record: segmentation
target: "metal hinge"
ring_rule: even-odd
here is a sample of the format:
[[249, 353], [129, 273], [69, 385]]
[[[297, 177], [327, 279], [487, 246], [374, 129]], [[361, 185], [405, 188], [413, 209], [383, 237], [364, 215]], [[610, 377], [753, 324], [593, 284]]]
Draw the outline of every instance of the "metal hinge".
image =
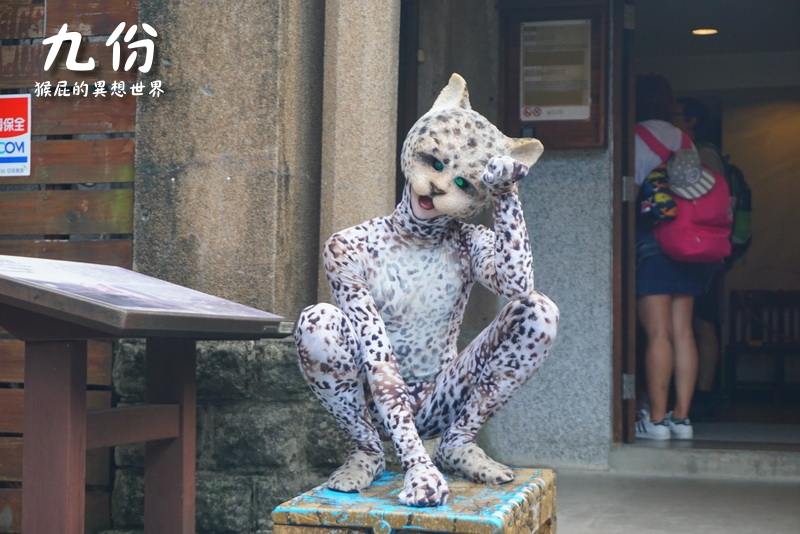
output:
[[622, 381], [622, 396], [623, 400], [629, 400], [635, 398], [635, 375], [631, 374], [623, 374]]
[[622, 198], [623, 202], [630, 202], [634, 200], [635, 192], [635, 181], [634, 177], [630, 176], [622, 176]]

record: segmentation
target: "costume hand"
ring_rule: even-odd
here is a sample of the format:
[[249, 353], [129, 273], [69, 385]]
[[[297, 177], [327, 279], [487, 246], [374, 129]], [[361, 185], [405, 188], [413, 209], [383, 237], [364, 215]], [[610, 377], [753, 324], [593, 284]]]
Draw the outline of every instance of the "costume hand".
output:
[[508, 156], [495, 156], [490, 159], [485, 169], [482, 180], [486, 185], [493, 196], [498, 196], [516, 189], [516, 183], [524, 177], [527, 173], [529, 168], [522, 163]]
[[446, 481], [441, 472], [429, 461], [414, 465], [406, 471], [404, 479], [404, 486], [399, 495], [399, 501], [402, 505], [421, 507], [437, 506], [446, 504], [450, 491]]

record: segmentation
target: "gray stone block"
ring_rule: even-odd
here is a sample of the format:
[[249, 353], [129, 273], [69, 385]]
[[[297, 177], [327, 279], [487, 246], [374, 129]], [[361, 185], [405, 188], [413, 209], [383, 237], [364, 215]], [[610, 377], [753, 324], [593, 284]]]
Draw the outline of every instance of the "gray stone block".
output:
[[[199, 471], [196, 476], [196, 532], [248, 533], [253, 531], [253, 482], [251, 477]], [[112, 497], [112, 514], [115, 527], [120, 530], [111, 531], [115, 534], [127, 533], [130, 529], [143, 529], [144, 491], [144, 479], [141, 470], [133, 469], [117, 470]]]
[[247, 398], [252, 396], [252, 373], [257, 359], [254, 348], [255, 342], [251, 341], [218, 341], [214, 342], [198, 342], [197, 374], [199, 399], [228, 399]]
[[333, 417], [319, 405], [308, 408], [310, 412], [308, 427], [308, 433], [305, 448], [307, 460], [310, 465], [315, 467], [335, 469], [343, 463], [349, 450], [349, 440], [345, 433], [341, 430]]
[[216, 469], [245, 469], [256, 472], [262, 472], [266, 469], [274, 467], [285, 467], [295, 460], [301, 450], [306, 435], [308, 406], [304, 404], [236, 403], [215, 410], [214, 417], [213, 458]]
[[302, 376], [297, 361], [297, 352], [295, 344], [292, 338], [278, 341], [263, 341], [257, 347], [260, 353], [260, 362], [258, 380], [256, 384], [258, 395], [265, 398], [272, 398], [284, 400], [288, 398], [294, 398], [298, 400], [304, 400], [313, 398], [309, 388]]
[[198, 399], [203, 400], [229, 400], [256, 398], [283, 400], [290, 398], [304, 399], [311, 395], [299, 371], [294, 341], [290, 340], [273, 340], [222, 342], [198, 342]]
[[[306, 400], [311, 398], [311, 393], [299, 371], [295, 343], [290, 339], [278, 340], [238, 341], [202, 341], [197, 344], [197, 393], [200, 404], [205, 400], [231, 400], [257, 398], [280, 400]], [[113, 378], [116, 391], [125, 402], [134, 403], [143, 399], [145, 390], [145, 341], [140, 339], [127, 339], [118, 341], [114, 357]]]
[[142, 468], [144, 467], [144, 443], [132, 443], [134, 444], [119, 445], [114, 448], [114, 460], [116, 467], [121, 468], [131, 467]]
[[134, 402], [143, 399], [145, 390], [145, 341], [141, 339], [121, 339], [115, 345], [112, 372], [113, 383], [117, 393], [128, 402]]
[[112, 515], [114, 526], [120, 529], [143, 529], [144, 493], [144, 478], [142, 469], [122, 469], [116, 471], [111, 501]]
[[259, 533], [269, 531], [274, 527], [270, 516], [274, 508], [283, 503], [325, 482], [330, 472], [324, 473], [316, 473], [308, 469], [292, 468], [284, 470], [276, 470], [271, 475], [254, 478], [254, 493], [256, 524]]
[[253, 483], [250, 477], [233, 475], [221, 473], [197, 472], [196, 527], [198, 532], [232, 532], [241, 533], [253, 531]]

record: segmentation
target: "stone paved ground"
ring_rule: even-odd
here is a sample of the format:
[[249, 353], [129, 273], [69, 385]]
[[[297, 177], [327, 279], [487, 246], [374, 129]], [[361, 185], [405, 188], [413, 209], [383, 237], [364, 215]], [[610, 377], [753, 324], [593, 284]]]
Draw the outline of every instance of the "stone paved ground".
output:
[[756, 481], [740, 478], [657, 477], [573, 470], [559, 470], [557, 480], [558, 532], [565, 534], [648, 534], [652, 533], [731, 534], [750, 534], [757, 532], [776, 534], [793, 534], [800, 531], [800, 481]]

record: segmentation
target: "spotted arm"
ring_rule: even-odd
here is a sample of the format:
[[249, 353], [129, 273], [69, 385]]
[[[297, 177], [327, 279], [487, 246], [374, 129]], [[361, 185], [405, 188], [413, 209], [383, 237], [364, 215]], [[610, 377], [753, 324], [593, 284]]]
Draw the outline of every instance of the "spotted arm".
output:
[[470, 254], [473, 274], [476, 280], [498, 295], [513, 300], [526, 298], [534, 289], [534, 281], [532, 256], [527, 229], [516, 183], [527, 173], [527, 167], [509, 157], [491, 158], [485, 172], [483, 179], [492, 192], [494, 230], [480, 226], [474, 227], [470, 237]]

